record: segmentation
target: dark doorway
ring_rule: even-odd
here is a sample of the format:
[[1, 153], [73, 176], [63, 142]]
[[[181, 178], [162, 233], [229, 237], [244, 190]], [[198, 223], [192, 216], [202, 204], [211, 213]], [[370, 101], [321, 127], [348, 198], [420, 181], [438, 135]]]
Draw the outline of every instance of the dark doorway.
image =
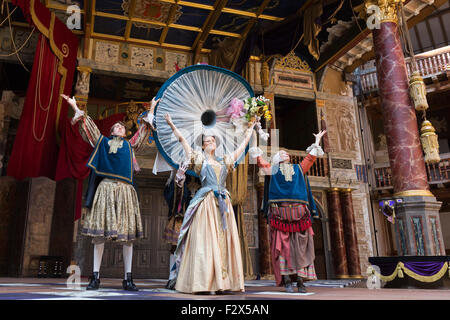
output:
[[296, 150], [304, 150], [314, 142], [314, 138], [313, 133], [317, 133], [318, 129], [317, 123], [316, 110], [314, 101], [295, 100], [293, 99], [275, 97], [276, 121], [276, 128], [279, 129], [279, 146], [284, 148]]

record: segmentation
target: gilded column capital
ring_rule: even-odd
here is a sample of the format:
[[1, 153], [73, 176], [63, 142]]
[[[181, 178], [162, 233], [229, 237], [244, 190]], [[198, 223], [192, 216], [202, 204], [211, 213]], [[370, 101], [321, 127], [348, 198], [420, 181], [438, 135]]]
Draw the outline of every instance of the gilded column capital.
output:
[[92, 68], [87, 66], [78, 66], [77, 69], [79, 72], [88, 73], [92, 73]]
[[375, 21], [380, 23], [387, 22], [391, 22], [398, 23], [398, 12], [400, 3], [404, 3], [406, 0], [366, 0], [364, 3], [365, 10], [367, 22], [369, 24], [371, 18], [375, 18]]

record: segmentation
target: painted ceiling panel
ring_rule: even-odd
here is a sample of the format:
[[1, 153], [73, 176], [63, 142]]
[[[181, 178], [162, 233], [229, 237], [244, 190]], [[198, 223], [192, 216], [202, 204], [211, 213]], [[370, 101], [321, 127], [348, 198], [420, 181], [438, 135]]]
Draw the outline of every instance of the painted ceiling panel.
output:
[[181, 14], [173, 23], [201, 28], [203, 25], [210, 12], [209, 10], [205, 10], [197, 8], [195, 8], [187, 6], [180, 6], [180, 10]]
[[118, 36], [123, 36], [125, 31], [126, 26], [126, 22], [125, 20], [121, 20], [103, 17], [96, 16], [95, 19], [94, 28], [94, 32], [101, 33]]
[[136, 27], [138, 26], [134, 25], [132, 27], [130, 36], [133, 38], [152, 41], [159, 41], [162, 32], [162, 28], [157, 28], [159, 29], [153, 28], [149, 28], [149, 25], [146, 25], [146, 27], [140, 26], [142, 27]]
[[188, 46], [192, 46], [198, 34], [198, 32], [191, 31], [178, 29], [170, 28], [167, 34], [165, 41], [167, 43], [181, 45]]
[[251, 18], [243, 16], [227, 13], [222, 13], [216, 23], [214, 27], [214, 29], [224, 31], [235, 33], [242, 33], [243, 30]]
[[123, 15], [124, 11], [122, 7], [123, 3], [122, 1], [118, 0], [97, 0], [95, 10], [101, 12]]
[[[263, 12], [264, 15], [269, 15], [284, 18], [290, 15], [291, 14], [293, 14], [301, 8], [306, 2], [306, 0], [271, 0], [265, 10]], [[262, 1], [256, 1], [260, 3]]]

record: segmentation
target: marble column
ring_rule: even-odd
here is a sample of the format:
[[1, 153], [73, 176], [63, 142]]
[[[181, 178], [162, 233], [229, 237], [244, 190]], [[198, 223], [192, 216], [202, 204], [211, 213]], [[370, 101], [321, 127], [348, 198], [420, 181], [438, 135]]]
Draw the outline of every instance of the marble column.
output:
[[340, 199], [342, 211], [344, 234], [345, 243], [348, 266], [349, 276], [356, 277], [361, 277], [361, 271], [357, 238], [355, 218], [354, 215], [351, 189], [344, 189], [340, 191]]
[[344, 278], [348, 277], [348, 265], [346, 253], [344, 229], [342, 215], [342, 211], [339, 193], [339, 188], [330, 188], [327, 193], [328, 212], [329, 220], [329, 229], [330, 233], [331, 247], [334, 269], [334, 273], [336, 278]]
[[375, 5], [379, 9], [375, 19], [381, 23], [372, 30], [377, 72], [379, 92], [381, 100], [384, 123], [384, 129], [387, 140], [387, 145], [394, 190], [393, 198], [397, 199], [396, 206], [396, 236], [399, 255], [438, 255], [443, 252], [443, 240], [439, 218], [439, 210], [441, 205], [429, 190], [423, 154], [420, 142], [416, 113], [409, 95], [409, 82], [400, 39], [397, 15], [398, 2], [405, 0], [366, 0], [365, 8]]
[[387, 144], [394, 189], [395, 193], [428, 196], [432, 196], [429, 190], [423, 154], [420, 142], [416, 114], [409, 96], [409, 84], [406, 66], [402, 49], [397, 22], [396, 0], [389, 0], [382, 3], [374, 3], [380, 7], [381, 14], [379, 18], [381, 22], [379, 29], [373, 29], [373, 39], [376, 62], [379, 92], [381, 98], [385, 133], [387, 140]]
[[260, 182], [256, 184], [257, 194], [258, 226], [259, 250], [259, 272], [262, 277], [273, 274], [271, 261], [268, 224], [266, 219], [260, 211], [260, 206], [263, 200], [264, 190], [264, 183]]

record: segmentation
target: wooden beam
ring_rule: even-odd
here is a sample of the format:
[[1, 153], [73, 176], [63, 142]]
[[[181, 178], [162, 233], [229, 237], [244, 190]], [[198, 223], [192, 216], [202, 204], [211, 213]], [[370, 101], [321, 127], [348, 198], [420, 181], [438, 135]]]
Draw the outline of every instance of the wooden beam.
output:
[[130, 2], [128, 10], [128, 18], [131, 20], [128, 20], [126, 26], [125, 31], [125, 35], [124, 33], [125, 39], [131, 38], [130, 37], [130, 36], [132, 28], [132, 22], [133, 24], [132, 18], [133, 20], [137, 0], [130, 0]]
[[328, 64], [332, 64], [354, 47], [361, 41], [367, 37], [371, 31], [366, 28], [354, 38], [350, 41], [348, 42], [336, 52], [336, 53], [326, 60], [319, 65], [314, 72], [316, 72], [320, 70]]
[[90, 22], [91, 30], [89, 34], [89, 37], [91, 37], [93, 32], [94, 32], [95, 28], [95, 22], [96, 4], [96, 0], [92, 0], [90, 6]]
[[[262, 14], [266, 8], [270, 1], [266, 0], [264, 0], [260, 7], [258, 9], [254, 16], [249, 22], [244, 30], [242, 34], [241, 39], [237, 53], [233, 61], [232, 68], [233, 71], [235, 67], [239, 56], [239, 54], [242, 49], [242, 47], [250, 31], [259, 18], [262, 18]], [[298, 13], [300, 14], [315, 0], [307, 0], [305, 4], [300, 8]], [[282, 19], [281, 19], [277, 21], [284, 20]]]
[[[178, 4], [182, 6], [191, 7], [199, 9], [201, 9], [209, 11], [214, 11], [216, 6], [212, 5], [208, 5], [189, 1], [178, 1]], [[244, 16], [252, 17], [256, 17], [256, 14], [247, 11], [229, 8], [224, 7], [222, 10], [223, 13], [227, 13]], [[260, 15], [259, 18], [262, 19], [274, 21], [279, 21], [284, 20], [284, 18], [268, 15]], [[161, 2], [173, 4], [177, 1], [175, 0], [160, 0]]]
[[84, 0], [84, 8], [86, 12], [84, 16], [84, 29], [85, 33], [83, 38], [84, 44], [83, 56], [84, 58], [88, 58], [90, 49], [90, 45], [91, 25], [91, 13], [89, 5], [90, 6], [91, 5], [90, 1], [86, 0]]
[[234, 70], [235, 67], [239, 57], [239, 55], [242, 49], [242, 47], [248, 35], [248, 34], [254, 25], [257, 21], [259, 16], [263, 13], [265, 9], [270, 2], [270, 0], [264, 0], [260, 7], [258, 9], [254, 17], [249, 21], [244, 30], [241, 36], [241, 41], [240, 41], [238, 49], [233, 60], [231, 70]]
[[197, 63], [198, 53], [200, 53], [203, 46], [210, 32], [213, 28], [215, 24], [220, 16], [222, 10], [225, 6], [229, 0], [216, 0], [214, 7], [214, 11], [210, 12], [202, 27], [202, 32], [198, 34], [193, 44], [192, 48], [196, 54], [194, 57], [194, 64]]
[[177, 2], [179, 2], [176, 0], [174, 4], [171, 5], [168, 17], [166, 22], [166, 26], [163, 29], [160, 36], [159, 43], [164, 43], [169, 30], [169, 25], [171, 24], [174, 17], [177, 11], [178, 6]]
[[[49, 3], [48, 0], [46, 0], [45, 3], [45, 4], [48, 9], [52, 9], [60, 11], [62, 11], [66, 12], [69, 5], [66, 5], [54, 3]], [[80, 8], [80, 12], [81, 14], [85, 14], [86, 12], [86, 10]]]
[[[133, 38], [125, 39], [125, 36], [119, 36], [100, 33], [92, 32], [92, 38], [94, 39], [110, 41], [126, 42], [131, 44], [144, 45], [163, 48], [174, 49], [186, 52], [191, 52], [191, 47], [187, 46], [173, 44], [165, 43], [160, 44], [160, 42], [141, 39]], [[211, 51], [208, 49], [202, 49], [201, 53], [208, 53]]]

